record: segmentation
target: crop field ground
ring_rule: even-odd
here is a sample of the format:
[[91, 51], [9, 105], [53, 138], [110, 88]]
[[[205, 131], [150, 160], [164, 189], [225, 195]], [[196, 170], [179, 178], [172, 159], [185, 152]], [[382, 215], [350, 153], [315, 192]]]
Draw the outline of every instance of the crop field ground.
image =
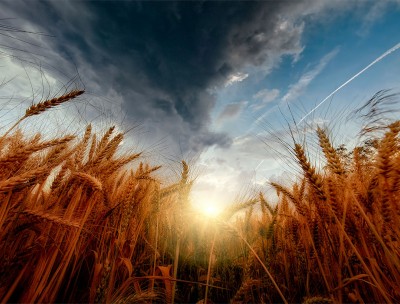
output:
[[328, 130], [319, 127], [314, 130], [324, 165], [319, 170], [309, 158], [307, 146], [294, 140], [288, 150], [296, 161], [299, 174], [294, 184], [272, 182], [270, 186], [276, 190], [279, 202], [273, 203], [265, 193], [229, 207], [216, 218], [208, 218], [200, 214], [190, 203], [190, 191], [193, 181], [190, 165], [182, 160], [181, 173], [173, 183], [166, 183], [158, 172], [163, 164], [150, 165], [139, 151], [123, 152], [119, 149], [124, 136], [112, 127], [100, 134], [95, 134], [89, 124], [82, 137], [67, 135], [47, 140], [33, 130], [29, 136], [17, 127], [25, 119], [35, 120], [35, 116], [80, 96], [84, 91], [74, 90], [54, 98], [32, 105], [15, 125], [0, 134], [0, 302], [20, 303], [294, 303], [400, 303], [400, 120], [379, 127], [369, 141], [346, 152], [332, 145]]

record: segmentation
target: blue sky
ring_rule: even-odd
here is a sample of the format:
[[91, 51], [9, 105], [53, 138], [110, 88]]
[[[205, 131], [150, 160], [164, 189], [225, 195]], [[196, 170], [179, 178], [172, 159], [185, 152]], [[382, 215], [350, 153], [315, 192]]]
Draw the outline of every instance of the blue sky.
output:
[[[192, 198], [195, 203], [229, 204], [236, 197], [260, 190], [267, 191], [266, 181], [273, 179], [294, 179], [293, 159], [285, 158], [276, 138], [288, 141], [288, 127], [284, 119], [291, 119], [288, 104], [297, 122], [334, 90], [385, 52], [400, 42], [400, 1], [331, 0], [265, 1], [72, 1], [42, 1], [33, 6], [31, 0], [0, 1], [0, 67], [5, 83], [0, 87], [2, 95], [0, 113], [3, 124], [10, 124], [31, 103], [55, 94], [67, 86], [85, 87], [87, 95], [81, 100], [46, 114], [34, 126], [50, 136], [68, 131], [78, 134], [90, 122], [99, 130], [114, 124], [123, 131], [138, 125], [126, 140], [124, 145], [146, 150], [152, 161], [166, 163], [176, 171], [182, 158], [190, 159], [196, 181]], [[348, 115], [383, 88], [399, 91], [400, 50], [396, 50], [339, 91], [306, 119], [304, 126], [312, 122], [331, 127], [335, 144], [354, 144], [362, 121]], [[312, 141], [312, 131], [308, 127], [308, 138]]]
[[[242, 72], [247, 78], [217, 91], [217, 104], [213, 113], [215, 129], [228, 132], [239, 142], [243, 141], [249, 144], [247, 153], [243, 153], [243, 147], [238, 148], [234, 145], [229, 152], [216, 149], [205, 156], [205, 165], [212, 173], [201, 181], [207, 186], [209, 177], [215, 183], [224, 179], [224, 171], [232, 174], [220, 188], [224, 190], [213, 198], [217, 201], [226, 196], [226, 189], [239, 190], [236, 194], [242, 195], [249, 189], [266, 191], [265, 183], [271, 178], [281, 181], [293, 172], [290, 167], [283, 164], [278, 165], [279, 153], [274, 156], [267, 153], [268, 146], [261, 142], [251, 154], [253, 138], [268, 138], [268, 133], [275, 129], [286, 128], [284, 118], [291, 119], [291, 113], [285, 102], [288, 102], [295, 117], [298, 121], [333, 91], [385, 52], [400, 42], [400, 12], [398, 4], [391, 3], [382, 11], [367, 19], [365, 15], [349, 11], [331, 20], [306, 23], [301, 39], [303, 48], [299, 57], [295, 59], [289, 55], [283, 56], [277, 65], [265, 76], [253, 67]], [[360, 121], [343, 121], [345, 117], [368, 100], [379, 90], [388, 89], [399, 92], [400, 76], [398, 72], [400, 65], [400, 50], [397, 50], [366, 71], [336, 93], [313, 113], [312, 117], [332, 129], [337, 144], [346, 143], [351, 147], [351, 140], [362, 140], [355, 137], [362, 126]], [[221, 159], [228, 159], [233, 163], [237, 162], [236, 170], [226, 164], [221, 165]], [[242, 179], [240, 183], [235, 176], [241, 176], [239, 172], [247, 178], [247, 182]], [[335, 118], [340, 119], [340, 127], [335, 122]], [[213, 179], [212, 174], [221, 175]], [[235, 148], [241, 151], [232, 152]]]
[[[300, 81], [301, 90], [288, 99], [294, 108], [299, 107], [298, 115], [305, 114], [300, 111], [312, 110], [312, 105], [318, 102], [352, 76], [366, 66], [385, 51], [400, 42], [399, 29], [400, 31], [399, 8], [393, 5], [381, 16], [367, 24], [362, 16], [356, 16], [352, 11], [330, 21], [324, 22], [315, 22], [306, 25], [302, 37], [303, 49], [296, 63], [291, 56], [283, 56], [280, 63], [267, 76], [261, 77], [254, 71], [244, 80], [218, 91], [218, 104], [215, 110], [215, 118], [224, 110], [224, 105], [246, 101], [247, 110], [245, 113], [258, 117], [280, 103], [285, 112], [284, 102], [286, 93]], [[394, 53], [367, 71], [338, 93], [333, 102], [334, 106], [353, 105], [366, 100], [379, 90], [398, 87], [399, 81], [397, 70], [399, 66], [399, 55]], [[267, 102], [264, 107], [252, 109], [250, 105], [258, 105], [263, 102], [261, 98], [256, 99], [257, 93], [264, 91], [272, 98], [266, 98]], [[301, 78], [308, 75], [312, 78], [301, 86]], [[268, 118], [274, 118], [271, 114]], [[272, 101], [273, 96], [277, 96]]]

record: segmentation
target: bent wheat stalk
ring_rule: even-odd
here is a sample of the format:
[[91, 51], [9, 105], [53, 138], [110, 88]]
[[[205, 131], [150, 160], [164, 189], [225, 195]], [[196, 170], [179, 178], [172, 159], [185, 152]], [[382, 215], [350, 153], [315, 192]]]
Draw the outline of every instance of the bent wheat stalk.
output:
[[39, 102], [38, 104], [30, 106], [26, 111], [24, 116], [19, 119], [0, 139], [1, 142], [19, 123], [20, 123], [25, 119], [31, 116], [40, 114], [46, 110], [61, 104], [77, 97], [83, 94], [85, 90], [73, 90], [61, 96], [50, 99], [43, 102]]

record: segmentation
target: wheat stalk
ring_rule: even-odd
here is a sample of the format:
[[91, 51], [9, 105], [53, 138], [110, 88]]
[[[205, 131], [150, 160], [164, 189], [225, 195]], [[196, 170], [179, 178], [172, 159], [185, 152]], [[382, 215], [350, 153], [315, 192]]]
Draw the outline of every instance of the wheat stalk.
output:
[[73, 90], [63, 95], [43, 102], [39, 102], [38, 104], [30, 106], [26, 111], [24, 116], [19, 119], [0, 139], [0, 144], [6, 136], [20, 123], [25, 119], [31, 116], [37, 115], [51, 108], [61, 104], [77, 97], [83, 94], [85, 90]]

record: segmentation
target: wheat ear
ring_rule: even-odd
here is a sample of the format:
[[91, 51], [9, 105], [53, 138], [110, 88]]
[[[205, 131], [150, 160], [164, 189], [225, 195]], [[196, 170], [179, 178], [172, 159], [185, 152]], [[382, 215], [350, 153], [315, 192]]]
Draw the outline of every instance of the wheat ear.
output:
[[384, 234], [386, 234], [386, 228], [392, 223], [391, 196], [389, 184], [390, 174], [393, 170], [394, 165], [393, 163], [392, 156], [396, 150], [397, 137], [400, 132], [400, 121], [396, 121], [388, 126], [390, 130], [386, 133], [383, 139], [380, 147], [378, 151], [378, 166], [379, 172], [381, 176], [382, 186], [382, 191], [381, 212], [384, 222], [383, 226]]
[[333, 147], [325, 131], [319, 127], [318, 126], [317, 133], [319, 140], [320, 146], [322, 149], [326, 159], [327, 159], [328, 167], [332, 172], [339, 175], [344, 175], [345, 171], [342, 164], [340, 159], [337, 153]]
[[104, 176], [108, 176], [118, 171], [117, 170], [136, 159], [140, 157], [142, 153], [140, 151], [140, 153], [129, 155], [111, 162], [106, 162], [99, 167], [99, 172], [104, 172]]
[[120, 134], [116, 135], [112, 140], [107, 143], [101, 144], [100, 142], [99, 147], [100, 148], [101, 146], [101, 150], [98, 150], [96, 156], [95, 156], [90, 164], [91, 169], [92, 168], [97, 168], [103, 160], [111, 158], [117, 149], [119, 144], [123, 141], [123, 136], [121, 132]]
[[19, 123], [20, 123], [25, 119], [31, 116], [39, 114], [45, 111], [46, 110], [61, 104], [77, 97], [83, 94], [85, 90], [72, 90], [70, 92], [58, 97], [38, 103], [38, 104], [30, 106], [26, 111], [24, 116], [19, 119], [0, 139], [0, 143]]
[[87, 147], [87, 145], [91, 136], [91, 133], [92, 129], [91, 124], [89, 124], [86, 129], [82, 140], [78, 145], [75, 155], [75, 163], [77, 167], [79, 167], [83, 164], [83, 160], [85, 156], [85, 152]]
[[115, 126], [113, 126], [109, 128], [109, 129], [104, 135], [98, 144], [96, 150], [97, 153], [99, 153], [108, 142], [109, 139], [113, 132], [115, 128]]
[[102, 183], [95, 177], [91, 175], [81, 172], [74, 172], [73, 175], [79, 179], [85, 182], [89, 185], [95, 190], [100, 191], [102, 191]]
[[324, 193], [322, 181], [320, 177], [317, 174], [315, 170], [311, 165], [306, 156], [304, 150], [301, 145], [296, 143], [295, 146], [295, 150], [294, 150], [299, 163], [303, 171], [305, 176], [312, 186], [316, 192], [319, 198], [324, 201], [326, 200], [326, 197]]
[[389, 179], [389, 174], [393, 166], [391, 159], [392, 152], [396, 150], [396, 146], [397, 136], [400, 132], [400, 121], [397, 121], [388, 126], [390, 130], [386, 133], [382, 141], [378, 150], [378, 168], [380, 173], [385, 179]]
[[61, 104], [77, 97], [83, 94], [85, 92], [82, 90], [72, 90], [72, 91], [61, 96], [48, 100], [39, 103], [28, 108], [25, 113], [24, 118], [42, 113], [46, 110]]
[[65, 144], [74, 139], [74, 136], [66, 136], [62, 138], [44, 142], [40, 144], [29, 146], [25, 149], [21, 149], [12, 155], [4, 158], [0, 159], [0, 165], [4, 166], [5, 165], [14, 163], [23, 159], [25, 159], [30, 156], [29, 155], [33, 153], [53, 146]]
[[38, 178], [48, 173], [49, 169], [46, 167], [39, 167], [39, 168], [32, 170], [20, 175], [12, 177], [6, 180], [0, 182], [0, 193], [4, 193], [15, 189], [19, 189], [30, 186], [36, 182]]
[[296, 198], [288, 189], [283, 186], [273, 182], [269, 183], [278, 191], [282, 193], [292, 201], [292, 202], [295, 206], [297, 212], [301, 215], [305, 216], [307, 211], [306, 208], [303, 203]]
[[61, 217], [61, 216], [42, 211], [36, 210], [25, 210], [21, 213], [29, 217], [33, 217], [41, 221], [45, 222], [49, 222], [65, 226], [77, 228], [80, 228], [79, 223], [75, 222], [76, 221], [66, 220]]

